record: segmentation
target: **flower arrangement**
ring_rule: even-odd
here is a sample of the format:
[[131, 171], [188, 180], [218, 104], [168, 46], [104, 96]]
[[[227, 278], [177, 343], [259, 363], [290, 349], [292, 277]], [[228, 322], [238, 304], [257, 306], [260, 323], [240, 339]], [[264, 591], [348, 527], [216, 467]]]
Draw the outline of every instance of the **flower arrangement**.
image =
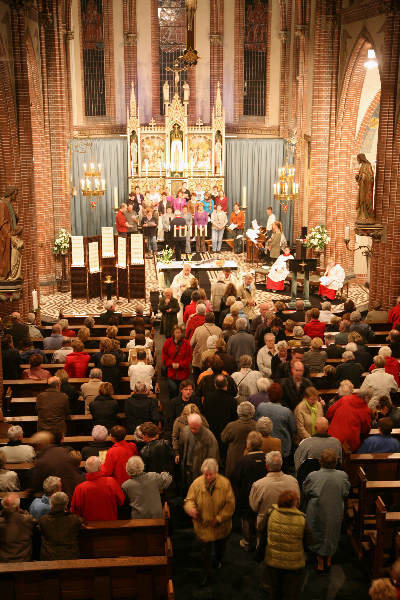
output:
[[325, 247], [330, 241], [330, 238], [324, 225], [318, 225], [311, 230], [308, 234], [306, 238], [305, 245], [308, 248], [316, 250], [322, 251]]
[[58, 255], [67, 253], [69, 249], [70, 243], [70, 239], [71, 235], [65, 228], [61, 228], [57, 235], [56, 235], [52, 249], [53, 254]]
[[167, 245], [164, 250], [161, 251], [157, 253], [157, 257], [159, 261], [163, 263], [168, 264], [172, 262], [173, 254], [174, 252], [172, 248], [168, 247], [168, 245]]

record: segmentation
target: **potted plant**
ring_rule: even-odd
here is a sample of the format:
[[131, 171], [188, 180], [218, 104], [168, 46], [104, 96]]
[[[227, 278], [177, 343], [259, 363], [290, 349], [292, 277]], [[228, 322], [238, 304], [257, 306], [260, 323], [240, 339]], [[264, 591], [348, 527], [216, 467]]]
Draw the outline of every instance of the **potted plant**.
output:
[[61, 264], [62, 270], [61, 279], [58, 286], [61, 292], [65, 292], [69, 290], [69, 284], [67, 279], [66, 266], [66, 256], [69, 250], [70, 244], [70, 239], [71, 235], [65, 228], [61, 228], [55, 237], [52, 249], [53, 255], [61, 257]]
[[158, 261], [167, 264], [171, 263], [173, 258], [174, 250], [167, 245], [164, 250], [161, 251], [157, 253], [157, 257]]

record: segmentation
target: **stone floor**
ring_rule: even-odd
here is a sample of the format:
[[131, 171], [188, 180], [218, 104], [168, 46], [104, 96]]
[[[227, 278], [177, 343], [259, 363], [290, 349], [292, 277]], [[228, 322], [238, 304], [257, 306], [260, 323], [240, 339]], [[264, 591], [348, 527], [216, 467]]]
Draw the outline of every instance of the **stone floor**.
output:
[[[103, 311], [103, 303], [100, 298], [93, 298], [89, 303], [84, 299], [71, 299], [70, 293], [57, 293], [41, 297], [41, 312], [52, 317], [57, 317], [61, 309], [66, 314], [97, 314]], [[143, 301], [149, 306], [149, 298], [150, 292], [159, 289], [154, 259], [146, 259], [146, 298], [128, 301], [126, 298], [115, 299], [119, 311], [129, 312], [134, 311], [136, 304]], [[235, 260], [238, 264], [238, 270], [241, 274], [254, 271], [259, 265], [246, 262], [246, 254], [234, 254], [231, 252], [225, 251], [221, 253], [221, 258]], [[362, 307], [368, 303], [368, 290], [359, 284], [351, 284], [349, 287], [349, 297], [355, 302], [356, 306]], [[281, 299], [285, 300], [289, 300], [289, 290], [287, 285], [283, 293], [276, 293], [268, 292], [263, 289], [263, 285], [257, 285], [257, 303], [270, 299], [275, 300]], [[337, 310], [341, 310], [341, 305], [337, 305]]]

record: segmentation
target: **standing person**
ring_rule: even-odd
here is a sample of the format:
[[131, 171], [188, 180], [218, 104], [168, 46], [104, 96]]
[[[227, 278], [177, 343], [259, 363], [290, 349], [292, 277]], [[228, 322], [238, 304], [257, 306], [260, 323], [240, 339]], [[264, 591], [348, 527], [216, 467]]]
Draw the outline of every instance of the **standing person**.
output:
[[49, 387], [38, 395], [36, 403], [36, 407], [38, 418], [38, 431], [43, 430], [66, 433], [67, 428], [66, 424], [66, 420], [70, 412], [68, 398], [68, 396], [60, 391], [61, 383], [59, 377], [50, 377], [47, 382]]
[[317, 419], [323, 416], [323, 409], [318, 392], [315, 387], [307, 387], [305, 390], [303, 400], [295, 407], [294, 414], [296, 421], [296, 425], [297, 429], [296, 434], [295, 441], [298, 445], [305, 439], [309, 438], [317, 432], [315, 428]]
[[249, 401], [245, 401], [238, 404], [237, 411], [238, 419], [227, 424], [221, 433], [221, 441], [228, 446], [225, 470], [226, 476], [230, 478], [240, 457], [243, 456], [246, 445], [247, 436], [250, 431], [255, 431], [257, 422], [253, 419], [255, 411], [254, 407]]
[[192, 518], [195, 532], [201, 543], [201, 550], [204, 573], [202, 585], [207, 585], [210, 576], [212, 563], [212, 545], [216, 546], [214, 564], [217, 569], [221, 568], [227, 540], [232, 528], [232, 518], [235, 507], [235, 500], [230, 481], [218, 473], [218, 462], [212, 458], [207, 458], [201, 465], [202, 475], [196, 478], [191, 485], [186, 496], [184, 506], [186, 512]]
[[274, 503], [268, 517], [267, 528], [267, 541], [264, 562], [264, 583], [269, 592], [271, 600], [299, 600], [304, 582], [306, 557], [305, 556], [304, 544], [313, 537], [307, 527], [305, 515], [298, 510], [297, 506], [299, 498], [297, 492], [286, 490], [280, 494], [276, 504]]
[[319, 471], [314, 471], [307, 476], [304, 482], [302, 490], [307, 503], [307, 520], [312, 530], [313, 536], [313, 542], [309, 547], [317, 554], [317, 571], [323, 571], [330, 568], [332, 556], [336, 553], [339, 540], [344, 508], [344, 498], [348, 495], [351, 486], [347, 475], [344, 471], [336, 470], [337, 456], [334, 450], [328, 449], [322, 452], [320, 459], [321, 467]]
[[190, 367], [192, 359], [192, 349], [189, 342], [183, 336], [183, 331], [180, 326], [175, 325], [172, 332], [172, 336], [166, 340], [162, 348], [162, 363], [167, 369], [169, 397], [173, 398], [178, 395], [180, 381], [188, 378], [190, 374]]
[[278, 221], [272, 222], [272, 233], [270, 238], [267, 243], [267, 249], [269, 250], [269, 254], [270, 258], [276, 259], [280, 256], [282, 236], [282, 224]]
[[273, 264], [268, 274], [266, 286], [266, 290], [276, 291], [280, 291], [284, 290], [285, 281], [290, 272], [288, 266], [288, 261], [294, 258], [291, 253], [289, 248], [285, 248], [283, 254], [278, 256], [278, 257]]
[[267, 234], [267, 238], [268, 240], [271, 236], [273, 231], [272, 226], [276, 221], [276, 217], [271, 206], [270, 205], [267, 209], [267, 222], [266, 226]]
[[334, 404], [330, 406], [327, 412], [327, 417], [330, 422], [329, 430], [329, 434], [340, 441], [344, 449], [347, 448], [352, 452], [356, 452], [364, 438], [368, 435], [371, 427], [372, 414], [371, 410], [368, 406], [369, 396], [367, 392], [363, 393], [360, 391], [340, 398]]
[[173, 202], [173, 208], [175, 212], [180, 211], [178, 212], [182, 213], [183, 208], [187, 203], [186, 198], [184, 198], [183, 193], [181, 190], [179, 190], [176, 197]]
[[161, 216], [162, 221], [162, 225], [163, 229], [165, 246], [172, 247], [173, 239], [173, 235], [171, 229], [171, 224], [173, 217], [174, 219], [173, 211], [172, 207], [168, 205], [165, 213]]
[[122, 203], [116, 215], [116, 224], [117, 234], [122, 237], [127, 237], [127, 233], [129, 229], [128, 227], [128, 223], [126, 217], [127, 209], [127, 205], [124, 203]]
[[146, 240], [147, 249], [148, 255], [151, 259], [151, 252], [156, 253], [157, 251], [157, 225], [158, 225], [156, 217], [154, 215], [153, 210], [150, 208], [146, 210], [146, 212], [141, 223]]
[[181, 261], [181, 254], [185, 251], [186, 241], [186, 234], [187, 230], [186, 221], [182, 215], [180, 210], [175, 210], [175, 215], [171, 222], [171, 230], [173, 238], [173, 245], [175, 249], [175, 261]]
[[218, 192], [218, 195], [215, 200], [215, 206], [216, 208], [219, 204], [225, 213], [227, 213], [228, 207], [228, 199], [225, 195], [223, 190], [221, 188]]
[[84, 519], [75, 514], [71, 514], [68, 509], [69, 498], [63, 491], [58, 491], [51, 495], [49, 502], [50, 506], [50, 512], [42, 516], [39, 523], [39, 528], [41, 532], [41, 543], [40, 560], [70, 560], [80, 558], [78, 535]]
[[128, 204], [127, 208], [127, 212], [125, 213], [125, 217], [129, 231], [129, 233], [137, 233], [138, 231], [138, 215], [132, 204]]
[[179, 437], [179, 453], [175, 458], [176, 464], [180, 464], [182, 475], [183, 488], [188, 489], [189, 485], [201, 474], [201, 465], [206, 458], [212, 458], [219, 461], [219, 452], [218, 443], [214, 435], [203, 422], [201, 415], [195, 412], [189, 414], [187, 418], [187, 424], [181, 431]]
[[172, 334], [173, 328], [178, 322], [177, 315], [180, 309], [178, 301], [173, 295], [172, 288], [166, 288], [163, 293], [163, 297], [160, 302], [159, 309], [162, 315], [160, 329], [160, 333], [165, 335], [168, 339]]
[[186, 234], [185, 253], [190, 255], [191, 251], [191, 246], [192, 228], [193, 218], [192, 213], [188, 211], [188, 207], [187, 205], [183, 207], [182, 213], [182, 217], [185, 219], [186, 223]]
[[112, 384], [108, 382], [102, 382], [99, 387], [98, 395], [89, 404], [89, 412], [91, 413], [93, 420], [93, 425], [101, 425], [105, 427], [109, 430], [113, 427], [118, 424], [118, 418], [119, 406], [118, 401], [113, 398], [114, 390]]
[[230, 224], [237, 226], [233, 230], [234, 237], [237, 237], [239, 235], [243, 235], [245, 222], [245, 214], [241, 209], [239, 203], [235, 203], [232, 212], [230, 216]]
[[211, 215], [212, 233], [212, 252], [221, 252], [222, 241], [224, 233], [225, 227], [227, 224], [227, 217], [226, 213], [222, 209], [221, 203], [216, 206]]
[[196, 253], [206, 252], [205, 240], [208, 221], [209, 217], [208, 213], [204, 209], [203, 203], [199, 203], [193, 219], [195, 227], [196, 245]]
[[246, 314], [250, 321], [256, 316], [255, 308], [256, 306], [256, 289], [253, 276], [250, 272], [244, 275], [244, 281], [238, 290], [238, 294], [241, 298], [244, 305], [243, 312]]
[[162, 491], [168, 488], [172, 481], [171, 474], [165, 471], [160, 473], [154, 472], [144, 472], [144, 461], [138, 456], [134, 456], [127, 461], [126, 470], [129, 477], [122, 485], [122, 489], [128, 500], [131, 507], [131, 519], [161, 519], [163, 516], [161, 499], [160, 495]]
[[2, 510], [0, 514], [2, 525], [2, 542], [0, 545], [0, 560], [2, 563], [15, 562], [24, 562], [32, 560], [32, 536], [36, 521], [33, 516], [26, 511], [20, 509], [20, 499], [18, 495], [14, 493], [8, 493], [1, 502]]
[[129, 478], [128, 477], [125, 469], [126, 463], [130, 457], [138, 454], [137, 448], [135, 443], [125, 441], [126, 433], [126, 429], [118, 424], [111, 429], [110, 434], [113, 445], [107, 452], [105, 461], [102, 467], [102, 474], [107, 477], [109, 476], [113, 477], [118, 483], [120, 485]]
[[82, 378], [86, 377], [87, 369], [90, 359], [90, 354], [84, 351], [84, 346], [80, 339], [74, 339], [71, 343], [72, 349], [73, 347], [73, 352], [68, 354], [65, 360], [65, 370], [70, 378]]

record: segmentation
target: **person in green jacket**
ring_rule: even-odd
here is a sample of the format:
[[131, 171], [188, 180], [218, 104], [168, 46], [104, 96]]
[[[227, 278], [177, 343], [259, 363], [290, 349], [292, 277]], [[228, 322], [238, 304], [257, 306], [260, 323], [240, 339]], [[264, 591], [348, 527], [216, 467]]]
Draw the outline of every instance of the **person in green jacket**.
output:
[[296, 492], [289, 490], [280, 493], [277, 504], [273, 504], [269, 514], [267, 525], [267, 543], [264, 561], [264, 583], [269, 588], [270, 600], [296, 600], [300, 598], [305, 576], [305, 566], [306, 560], [304, 546], [311, 534], [306, 524], [306, 517], [297, 507], [299, 498]]

